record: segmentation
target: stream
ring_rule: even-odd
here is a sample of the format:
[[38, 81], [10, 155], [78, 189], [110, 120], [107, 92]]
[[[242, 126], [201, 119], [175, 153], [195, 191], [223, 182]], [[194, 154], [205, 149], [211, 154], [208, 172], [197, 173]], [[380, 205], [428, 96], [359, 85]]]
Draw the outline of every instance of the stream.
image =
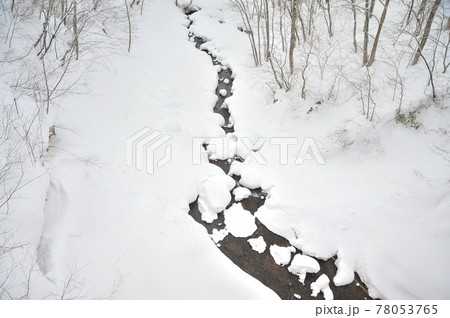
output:
[[[269, 251], [269, 247], [274, 244], [286, 247], [291, 246], [288, 240], [270, 231], [256, 218], [257, 229], [250, 237], [242, 238], [235, 237], [230, 233], [216, 245], [224, 255], [245, 272], [258, 280], [277, 294], [282, 299], [288, 300], [293, 299], [311, 300], [324, 298], [322, 292], [316, 297], [312, 297], [310, 286], [321, 274], [326, 274], [330, 279], [330, 287], [334, 295], [334, 299], [341, 300], [350, 300], [370, 299], [366, 291], [367, 287], [362, 283], [359, 276], [355, 273], [355, 279], [351, 284], [344, 286], [335, 286], [332, 281], [337, 271], [333, 257], [325, 261], [317, 259], [320, 265], [320, 272], [313, 274], [307, 274], [304, 285], [299, 281], [298, 277], [288, 271], [288, 265], [284, 266], [277, 265]], [[218, 74], [218, 81], [216, 92], [218, 99], [213, 111], [224, 117], [225, 121], [223, 128], [226, 133], [234, 133], [234, 129], [230, 123], [230, 111], [222, 106], [227, 98], [232, 96], [233, 74], [231, 69], [222, 65], [213, 55], [201, 46], [206, 41], [189, 31], [189, 39], [195, 43], [196, 48], [204, 52], [210, 56], [213, 65], [221, 66], [221, 70]], [[197, 200], [190, 205], [189, 215], [197, 222], [206, 228], [210, 235], [214, 229], [219, 230], [225, 228], [223, 211], [218, 214], [218, 219], [211, 223], [202, 222]], [[265, 203], [266, 195], [260, 188], [251, 190], [251, 196], [240, 201], [244, 209], [250, 211], [253, 215]], [[247, 240], [251, 238], [257, 238], [263, 236], [267, 246], [266, 250], [261, 254], [252, 249]], [[235, 160], [242, 161], [242, 158], [236, 157], [229, 160], [209, 160], [210, 163], [218, 166], [228, 175], [230, 164]], [[192, 8], [186, 8], [185, 13], [190, 22], [188, 30], [192, 23], [190, 16], [199, 10]], [[239, 176], [232, 176], [237, 186], [243, 186], [239, 184]], [[227, 208], [236, 202], [232, 193], [232, 199]], [[225, 89], [228, 93], [223, 97], [220, 91]], [[296, 254], [302, 252], [296, 248]]]

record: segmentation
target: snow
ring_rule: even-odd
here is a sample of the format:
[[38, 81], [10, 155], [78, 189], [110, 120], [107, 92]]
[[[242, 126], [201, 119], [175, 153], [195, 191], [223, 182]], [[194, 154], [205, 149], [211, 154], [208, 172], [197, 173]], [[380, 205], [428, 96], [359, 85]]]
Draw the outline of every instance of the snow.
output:
[[[392, 102], [392, 89], [385, 77], [392, 72], [387, 55], [400, 50], [387, 45], [377, 52], [377, 62], [372, 66], [373, 96], [378, 102], [374, 121], [369, 121], [361, 113], [361, 103], [349, 84], [333, 74], [328, 74], [329, 79], [320, 80], [319, 66], [313, 62], [308, 72], [309, 82], [307, 99], [301, 99], [301, 79], [287, 93], [278, 89], [274, 94], [266, 83], [274, 82], [269, 71], [254, 67], [247, 35], [237, 30], [242, 24], [238, 12], [224, 1], [197, 0], [202, 10], [193, 16], [193, 31], [211, 40], [205, 46], [213, 48], [220, 53], [221, 60], [231, 67], [234, 75], [233, 96], [227, 98], [227, 104], [234, 120], [235, 133], [240, 138], [258, 135], [268, 137], [294, 137], [300, 141], [294, 146], [289, 146], [288, 164], [281, 165], [279, 148], [266, 141], [258, 151], [267, 163], [261, 164], [249, 159], [243, 164], [234, 162], [229, 173], [241, 176], [240, 184], [251, 189], [260, 187], [268, 193], [266, 203], [255, 213], [259, 220], [272, 231], [286, 238], [305, 254], [324, 259], [337, 256], [338, 274], [332, 279], [336, 285], [351, 283], [355, 270], [367, 285], [371, 296], [389, 299], [445, 299], [450, 297], [450, 283], [448, 276], [442, 284], [442, 275], [450, 265], [450, 257], [447, 252], [450, 239], [450, 227], [448, 178], [450, 167], [447, 160], [435, 149], [449, 144], [447, 135], [450, 112], [447, 96], [435, 104], [424, 96], [428, 79], [424, 65], [403, 68], [404, 94], [403, 106], [406, 113], [421, 104], [425, 106], [418, 116], [423, 125], [418, 129], [408, 128], [394, 120], [398, 101]], [[365, 71], [351, 51], [351, 32], [346, 32], [332, 47], [337, 54], [330, 56], [329, 65], [341, 66], [356, 81], [364, 81]], [[325, 160], [325, 165], [318, 164], [313, 160], [305, 160], [301, 166], [294, 164], [304, 139], [312, 136]], [[389, 42], [388, 30], [396, 30], [396, 12], [392, 3], [384, 30], [383, 43]], [[329, 99], [326, 91], [334, 79], [338, 80], [339, 92]], [[439, 75], [440, 92], [448, 91], [448, 73]], [[335, 34], [341, 34], [348, 26], [337, 24]], [[301, 52], [296, 52], [297, 66], [301, 63]], [[420, 268], [426, 268], [431, 275], [422, 275]], [[353, 18], [343, 16], [341, 22]], [[221, 25], [218, 20], [227, 21]]]
[[323, 274], [315, 281], [316, 282], [311, 283], [312, 296], [315, 297], [321, 292], [322, 292], [325, 300], [333, 300], [334, 298], [333, 292], [329, 286], [330, 281], [327, 275]]
[[301, 296], [297, 294], [294, 294], [294, 297], [297, 299], [301, 299]]
[[[45, 135], [53, 123], [57, 131], [45, 156], [32, 164], [23, 159], [24, 181], [17, 200], [10, 201], [6, 230], [14, 229], [15, 238], [25, 241], [28, 251], [15, 250], [14, 258], [25, 260], [12, 275], [20, 287], [20, 277], [37, 263], [30, 298], [55, 297], [71, 273], [77, 272], [77, 281], [84, 282], [82, 298], [98, 298], [108, 294], [122, 281], [113, 298], [198, 298], [278, 298], [273, 292], [240, 270], [219, 251], [200, 225], [196, 224], [188, 214], [188, 205], [198, 197], [202, 218], [210, 223], [229, 204], [234, 181], [201, 155], [201, 164], [192, 165], [192, 139], [199, 138], [211, 143], [207, 150], [197, 150], [211, 159], [228, 159], [238, 155], [245, 159], [244, 163], [233, 162], [229, 175], [241, 176], [240, 184], [251, 189], [261, 188], [268, 194], [265, 204], [254, 214], [270, 230], [284, 237], [303, 253], [322, 259], [337, 257], [337, 274], [332, 279], [336, 286], [352, 283], [355, 270], [367, 285], [371, 296], [389, 299], [449, 299], [450, 281], [446, 273], [450, 265], [449, 244], [450, 240], [448, 138], [450, 111], [448, 96], [448, 73], [436, 76], [437, 88], [441, 94], [435, 103], [423, 96], [428, 80], [424, 65], [400, 67], [404, 89], [403, 112], [422, 107], [416, 115], [422, 126], [415, 130], [394, 121], [399, 96], [393, 96], [388, 55], [403, 50], [388, 44], [377, 52], [377, 62], [371, 67], [373, 94], [377, 104], [374, 120], [369, 122], [361, 113], [361, 101], [341, 74], [351, 74], [349, 81], [364, 83], [366, 72], [351, 49], [351, 32], [342, 35], [332, 48], [336, 53], [327, 60], [332, 70], [322, 81], [316, 59], [312, 58], [308, 72], [307, 97], [301, 100], [301, 79], [297, 79], [289, 93], [276, 89], [269, 69], [254, 67], [247, 35], [236, 28], [242, 24], [239, 14], [226, 0], [195, 0], [194, 5], [203, 9], [192, 15], [192, 32], [209, 40], [203, 45], [233, 70], [233, 94], [224, 105], [229, 108], [235, 133], [227, 136], [221, 127], [225, 120], [211, 111], [217, 100], [215, 93], [220, 66], [213, 66], [209, 57], [188, 41], [187, 19], [173, 1], [155, 0], [144, 4], [143, 17], [133, 16], [136, 29], [130, 57], [124, 51], [119, 55], [101, 52], [108, 57], [98, 63], [85, 86], [89, 94], [67, 97], [50, 110], [41, 127], [32, 126], [30, 136]], [[145, 127], [171, 135], [171, 160], [152, 175], [126, 166], [126, 140]], [[236, 204], [225, 211], [227, 229], [213, 231], [212, 238], [217, 241], [228, 231], [235, 236], [247, 237], [255, 232], [255, 217]], [[303, 141], [312, 136], [327, 164], [317, 164], [312, 157], [301, 165], [294, 164]], [[305, 255], [296, 254], [288, 269], [302, 280], [307, 273], [319, 271], [318, 262]], [[280, 164], [280, 150], [268, 138], [298, 138], [298, 143], [289, 147], [288, 164]], [[13, 50], [20, 50], [21, 41], [43, 25], [41, 20], [35, 25], [18, 25]], [[389, 12], [381, 43], [387, 43], [398, 17], [394, 9]], [[16, 75], [15, 70], [3, 62], [1, 92], [8, 101], [9, 73]], [[335, 35], [348, 28], [341, 21], [351, 21], [350, 15], [335, 22]], [[28, 110], [17, 119], [26, 121], [33, 113], [35, 101], [30, 99]], [[326, 277], [315, 282], [313, 293], [324, 292]], [[296, 67], [300, 66], [303, 45], [296, 49]], [[0, 144], [0, 164], [10, 145]], [[240, 142], [246, 137], [256, 145], [248, 149]], [[9, 265], [3, 258], [0, 263], [0, 274]], [[28, 146], [22, 142], [20, 152], [28, 155]], [[258, 155], [265, 159], [264, 165], [254, 159]], [[256, 143], [258, 137], [265, 137], [268, 142]], [[316, 30], [326, 35], [324, 24]], [[161, 156], [164, 149], [156, 149], [155, 156]], [[105, 45], [117, 47], [117, 43], [111, 41]], [[39, 147], [48, 148], [46, 140]]]
[[224, 160], [232, 158], [236, 155], [237, 149], [237, 138], [235, 134], [229, 133], [225, 137], [221, 137], [213, 138], [208, 140], [207, 152], [209, 156], [209, 159], [214, 160]]
[[236, 202], [238, 202], [244, 199], [249, 197], [251, 195], [251, 191], [249, 189], [242, 187], [238, 187], [233, 190], [233, 194]]
[[293, 259], [290, 266], [288, 268], [289, 272], [290, 272], [295, 275], [299, 275], [299, 281], [303, 284], [307, 273], [316, 273], [320, 270], [320, 266], [318, 262], [313, 258], [306, 255], [298, 254], [296, 254]]
[[261, 254], [262, 253], [266, 250], [267, 245], [262, 236], [258, 236], [260, 237], [249, 239], [247, 240], [248, 242], [251, 246], [254, 251], [256, 251]]
[[255, 223], [255, 218], [250, 212], [246, 210], [242, 207], [241, 203], [234, 203], [231, 207], [227, 209], [224, 213], [226, 228], [233, 236], [238, 237], [247, 237], [252, 235], [256, 231], [257, 227]]
[[291, 259], [291, 249], [288, 247], [284, 247], [276, 245], [271, 245], [269, 250], [276, 264], [279, 265], [283, 266], [289, 264], [289, 263]]
[[217, 219], [217, 214], [223, 211], [231, 200], [231, 196], [230, 192], [233, 188], [236, 182], [230, 177], [226, 175], [216, 175], [211, 177], [210, 177], [204, 182], [200, 186], [198, 191], [199, 195], [198, 202], [198, 208], [202, 215], [202, 220], [208, 223], [212, 223], [213, 221]]
[[217, 230], [218, 229], [213, 229], [211, 234], [210, 235], [211, 238], [216, 244], [223, 240], [228, 234], [229, 233], [227, 229], [223, 229]]
[[219, 92], [220, 95], [224, 97], [228, 95], [226, 94], [228, 94], [226, 89], [221, 89]]
[[226, 78], [222, 81], [226, 84], [229, 84], [230, 82], [231, 81], [227, 78]]
[[[155, 0], [144, 4], [143, 16], [136, 15], [133, 23], [137, 28], [130, 56], [123, 52], [119, 55], [108, 54], [105, 67], [90, 75], [87, 85], [91, 94], [70, 96], [51, 111], [57, 130], [43, 167], [40, 163], [28, 171], [24, 182], [37, 178], [21, 190], [21, 196], [28, 200], [11, 200], [11, 209], [16, 211], [8, 221], [19, 238], [26, 240], [29, 255], [17, 272], [34, 270], [29, 298], [57, 298], [71, 274], [76, 274], [76, 282], [67, 297], [134, 299], [277, 299], [277, 295], [258, 281], [242, 271], [221, 253], [202, 227], [188, 215], [189, 205], [200, 195], [205, 218], [213, 219], [230, 200], [230, 192], [236, 183], [203, 157], [199, 165], [192, 165], [192, 141], [194, 137], [221, 137], [225, 135], [220, 125], [220, 119], [211, 111], [216, 99], [217, 74], [208, 55], [197, 50], [187, 39], [186, 18], [180, 9], [175, 7], [175, 1]], [[126, 165], [126, 140], [145, 127], [171, 135], [171, 160], [151, 175]], [[154, 154], [159, 160], [164, 154], [164, 148], [157, 148]], [[17, 281], [17, 286], [23, 287], [22, 281]], [[117, 46], [112, 40], [108, 45]], [[0, 267], [7, 265], [2, 260]]]

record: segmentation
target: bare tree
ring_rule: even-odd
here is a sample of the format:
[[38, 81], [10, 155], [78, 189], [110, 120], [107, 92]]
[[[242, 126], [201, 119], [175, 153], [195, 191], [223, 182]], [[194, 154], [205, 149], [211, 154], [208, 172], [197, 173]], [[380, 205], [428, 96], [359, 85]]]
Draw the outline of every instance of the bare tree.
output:
[[369, 35], [370, 11], [370, 7], [369, 0], [365, 0], [365, 8], [364, 12], [365, 18], [364, 23], [363, 34], [364, 32], [363, 52], [363, 66], [367, 65], [368, 59], [368, 55]]
[[297, 0], [291, 0], [290, 14], [291, 20], [290, 36], [289, 55], [289, 62], [290, 74], [292, 75], [294, 72], [294, 55], [293, 55], [295, 47], [296, 41], [296, 35], [295, 37], [296, 31], [297, 9]]
[[125, 0], [125, 4], [127, 16], [128, 24], [128, 50], [126, 51], [130, 52], [131, 48], [131, 22], [129, 8], [126, 0]]
[[445, 30], [447, 33], [447, 41], [443, 43], [445, 48], [444, 50], [442, 62], [443, 64], [443, 73], [445, 73], [450, 65], [449, 56], [450, 37], [450, 16], [449, 18], [448, 16], [446, 25]]
[[75, 59], [78, 60], [79, 58], [79, 45], [78, 36], [79, 36], [78, 31], [78, 27], [77, 4], [77, 0], [73, 0], [73, 35], [74, 39], [73, 39], [75, 50]]
[[357, 53], [357, 42], [356, 38], [357, 28], [357, 15], [356, 11], [355, 0], [351, 0], [352, 11], [353, 15], [353, 44], [355, 53]]
[[250, 43], [255, 66], [261, 66], [261, 56], [260, 51], [256, 42], [252, 25], [251, 18], [251, 9], [250, 5], [248, 1], [240, 0], [230, 0], [231, 3], [237, 8], [241, 16], [242, 21], [244, 25], [245, 32], [248, 36]]
[[418, 43], [418, 47], [411, 64], [416, 65], [418, 61], [422, 54], [422, 51], [428, 39], [428, 38], [436, 11], [441, 2], [441, 0], [435, 0], [433, 4], [433, 6], [428, 17], [424, 32], [421, 40], [419, 44]]
[[326, 21], [329, 37], [332, 37], [333, 35], [333, 29], [332, 25], [331, 10], [330, 2], [329, 0], [325, 0], [326, 4], [326, 9], [328, 17], [328, 19], [325, 19]]
[[367, 63], [367, 66], [371, 66], [375, 60], [376, 50], [377, 52], [378, 43], [382, 29], [386, 16], [387, 11], [390, 1], [391, 0], [385, 0], [384, 6], [381, 18], [379, 24], [378, 28], [373, 45], [372, 44], [372, 49], [370, 57]]

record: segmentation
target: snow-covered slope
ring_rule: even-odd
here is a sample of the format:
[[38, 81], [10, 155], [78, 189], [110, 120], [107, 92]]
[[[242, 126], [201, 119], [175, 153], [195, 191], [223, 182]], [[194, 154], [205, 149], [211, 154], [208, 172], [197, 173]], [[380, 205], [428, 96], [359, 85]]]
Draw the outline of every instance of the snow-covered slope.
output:
[[[254, 215], [240, 215], [240, 202], [228, 209], [224, 217], [231, 234], [245, 236], [254, 231], [255, 217], [272, 231], [285, 237], [304, 254], [324, 259], [337, 257], [338, 275], [328, 278], [338, 285], [351, 283], [356, 270], [367, 285], [371, 296], [390, 299], [450, 298], [450, 277], [447, 273], [450, 263], [450, 163], [448, 73], [438, 75], [435, 82], [440, 96], [434, 104], [425, 96], [427, 76], [424, 64], [404, 69], [404, 111], [414, 110], [415, 120], [422, 124], [416, 130], [395, 121], [396, 105], [393, 101], [386, 60], [392, 47], [380, 50], [371, 69], [373, 96], [378, 103], [373, 121], [361, 113], [361, 102], [350, 86], [351, 80], [362, 81], [368, 76], [353, 53], [349, 35], [340, 37], [328, 63], [353, 77], [345, 80], [334, 73], [322, 80], [314, 60], [308, 72], [307, 98], [301, 99], [301, 81], [297, 79], [288, 93], [274, 88], [272, 75], [266, 67], [254, 67], [247, 35], [238, 29], [242, 24], [240, 15], [228, 0], [194, 0], [192, 5], [202, 9], [190, 15], [192, 32], [208, 41], [204, 45], [224, 65], [229, 65], [234, 73], [233, 96], [226, 101], [236, 133], [226, 136], [222, 128], [223, 119], [212, 111], [216, 101], [217, 67], [188, 40], [188, 19], [172, 0], [145, 1], [143, 15], [132, 20], [134, 33], [131, 54], [114, 39], [107, 44], [122, 53], [105, 58], [105, 66], [96, 64], [86, 86], [88, 94], [73, 95], [59, 102], [36, 130], [46, 138], [48, 125], [56, 127], [41, 167], [24, 164], [24, 180], [17, 197], [9, 203], [7, 219], [0, 218], [0, 238], [12, 231], [15, 241], [28, 243], [13, 252], [14, 259], [1, 258], [0, 274], [13, 276], [10, 286], [1, 286], [6, 298], [15, 298], [30, 286], [25, 298], [234, 299], [277, 299], [276, 294], [238, 268], [219, 251], [204, 229], [188, 215], [189, 204], [201, 194], [207, 216], [214, 218], [217, 210], [227, 206], [232, 180], [203, 156], [202, 142], [217, 137], [236, 145], [239, 140], [252, 140], [256, 148], [249, 152], [264, 158], [264, 164], [255, 160], [234, 161], [229, 174], [240, 175], [240, 184], [252, 189], [260, 187], [268, 193], [265, 203]], [[150, 173], [128, 166], [130, 137], [150, 131], [170, 141], [154, 150], [155, 170]], [[309, 256], [292, 255], [291, 272], [302, 277], [316, 270], [316, 262]], [[211, 143], [207, 151], [212, 158], [226, 159], [243, 149], [212, 149]], [[269, 249], [277, 260], [281, 259], [280, 251], [261, 240], [249, 242], [255, 251]], [[318, 149], [311, 157], [296, 162], [305, 140]], [[322, 292], [332, 299], [327, 276], [314, 284], [314, 293]], [[336, 31], [346, 31], [348, 18], [335, 22]], [[229, 230], [211, 235], [218, 242]], [[395, 7], [389, 15], [386, 30], [396, 13]], [[99, 26], [98, 32], [104, 41], [107, 32]], [[283, 141], [290, 144], [285, 153], [281, 152]], [[301, 61], [301, 47], [296, 51], [297, 61]], [[288, 255], [279, 264], [289, 265]], [[318, 150], [325, 161], [317, 160]]]
[[[56, 131], [45, 164], [48, 174], [45, 206], [35, 206], [43, 210], [37, 222], [18, 222], [18, 232], [29, 232], [30, 248], [37, 248], [37, 263], [48, 284], [34, 283], [29, 298], [41, 298], [70, 282], [66, 297], [94, 298], [175, 299], [200, 299], [279, 298], [273, 292], [240, 270], [217, 249], [203, 228], [196, 224], [188, 214], [188, 204], [196, 199], [198, 187], [209, 175], [224, 174], [220, 169], [210, 164], [192, 165], [191, 145], [193, 136], [222, 136], [223, 132], [212, 109], [216, 98], [214, 92], [217, 81], [217, 74], [208, 57], [200, 52], [188, 40], [187, 19], [182, 10], [176, 7], [174, 1], [155, 0], [145, 4], [143, 15], [136, 21], [138, 30], [131, 54], [109, 58], [106, 70], [93, 73], [88, 86], [90, 94], [67, 98], [55, 114]], [[171, 160], [152, 175], [127, 166], [126, 140], [146, 127], [170, 136]], [[32, 212], [24, 205], [21, 210], [21, 219]], [[43, 197], [25, 202], [30, 206], [35, 202], [44, 202]], [[154, 156], [164, 157], [164, 149], [158, 149]]]
[[[449, 102], [445, 87], [448, 83], [448, 75], [443, 74], [440, 81], [442, 98], [435, 104], [417, 97], [423, 90], [427, 76], [422, 64], [410, 69], [405, 88], [406, 107], [413, 109], [422, 103], [426, 106], [416, 115], [423, 125], [417, 130], [395, 122], [395, 107], [388, 103], [391, 94], [382, 79], [385, 69], [382, 62], [373, 64], [376, 99], [385, 101], [377, 105], [375, 121], [369, 121], [361, 113], [360, 106], [343, 84], [342, 93], [334, 99], [322, 100], [313, 89], [320, 84], [313, 81], [312, 97], [301, 100], [300, 81], [287, 93], [279, 91], [274, 95], [266, 83], [273, 81], [270, 72], [254, 67], [247, 35], [237, 29], [242, 23], [236, 9], [225, 1], [198, 0], [201, 11], [192, 16], [194, 32], [208, 39], [208, 50], [218, 55], [223, 64], [229, 64], [235, 73], [234, 94], [227, 103], [235, 122], [235, 131], [240, 138], [251, 137], [254, 142], [260, 137], [269, 138], [259, 152], [268, 163], [264, 166], [254, 160], [241, 164], [236, 162], [233, 170], [249, 183], [260, 185], [269, 193], [266, 203], [256, 214], [257, 218], [273, 231], [290, 239], [292, 243], [309, 255], [326, 259], [337, 255], [338, 274], [333, 279], [338, 286], [353, 281], [353, 270], [357, 271], [366, 283], [372, 296], [391, 299], [404, 298], [450, 298], [450, 277], [447, 272], [450, 262], [448, 247], [450, 240], [450, 163], [439, 150], [449, 146], [448, 129], [450, 122]], [[310, 137], [314, 138], [327, 164], [318, 164], [313, 156], [302, 164], [294, 164], [305, 140]], [[287, 165], [280, 162], [280, 144], [269, 141], [275, 137], [296, 138], [298, 144], [289, 146]], [[349, 56], [347, 63], [360, 68], [351, 54], [345, 54], [344, 36], [339, 38], [339, 56]]]

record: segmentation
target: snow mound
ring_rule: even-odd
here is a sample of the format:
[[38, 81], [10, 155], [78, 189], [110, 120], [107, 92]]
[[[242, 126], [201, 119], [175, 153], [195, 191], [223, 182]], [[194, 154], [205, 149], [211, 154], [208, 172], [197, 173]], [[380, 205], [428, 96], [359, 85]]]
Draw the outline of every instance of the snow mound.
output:
[[235, 197], [235, 201], [239, 202], [240, 201], [244, 199], [249, 197], [251, 195], [251, 191], [247, 188], [243, 187], [238, 187], [232, 191]]
[[208, 223], [212, 223], [217, 218], [217, 214], [224, 210], [228, 204], [231, 200], [231, 196], [230, 191], [235, 186], [235, 181], [230, 177], [226, 175], [217, 175], [208, 178], [204, 183], [200, 185], [199, 189], [198, 208], [202, 215], [202, 220]]
[[276, 245], [272, 245], [271, 247], [270, 245], [270, 253], [274, 259], [277, 265], [279, 265], [283, 266], [289, 264], [289, 263], [291, 259], [291, 249], [288, 247], [284, 247]]
[[337, 272], [333, 279], [334, 284], [337, 286], [342, 286], [347, 285], [353, 282], [354, 278], [354, 274], [353, 265], [346, 261], [342, 258], [339, 252], [338, 253], [338, 257], [336, 263], [337, 268]]
[[224, 97], [227, 96], [227, 90], [225, 89], [221, 89], [219, 92], [220, 95]]
[[267, 245], [262, 236], [257, 237], [259, 238], [253, 238], [248, 240], [248, 243], [251, 245], [252, 249], [256, 251], [261, 254], [262, 253], [266, 250]]
[[304, 284], [304, 281], [307, 273], [316, 273], [320, 270], [320, 266], [318, 262], [313, 258], [305, 255], [300, 254], [296, 254], [293, 259], [291, 264], [288, 268], [289, 272], [299, 276], [299, 278], [300, 282]]
[[233, 134], [228, 134], [222, 138], [212, 138], [209, 143], [207, 147], [207, 151], [209, 156], [209, 159], [214, 160], [224, 160], [232, 158], [236, 155], [237, 147], [237, 137]]
[[255, 217], [248, 211], [244, 209], [240, 203], [232, 205], [229, 209], [225, 210], [224, 214], [226, 227], [230, 234], [236, 237], [247, 237], [251, 235], [256, 231], [257, 227], [255, 223]]
[[229, 233], [227, 229], [223, 229], [217, 230], [218, 229], [213, 229], [211, 234], [210, 235], [211, 238], [216, 244], [223, 240], [228, 234]]
[[332, 291], [329, 286], [330, 281], [327, 275], [323, 274], [315, 281], [315, 282], [311, 284], [311, 288], [312, 292], [311, 296], [315, 297], [321, 292], [323, 293], [325, 300], [333, 300], [334, 296]]

